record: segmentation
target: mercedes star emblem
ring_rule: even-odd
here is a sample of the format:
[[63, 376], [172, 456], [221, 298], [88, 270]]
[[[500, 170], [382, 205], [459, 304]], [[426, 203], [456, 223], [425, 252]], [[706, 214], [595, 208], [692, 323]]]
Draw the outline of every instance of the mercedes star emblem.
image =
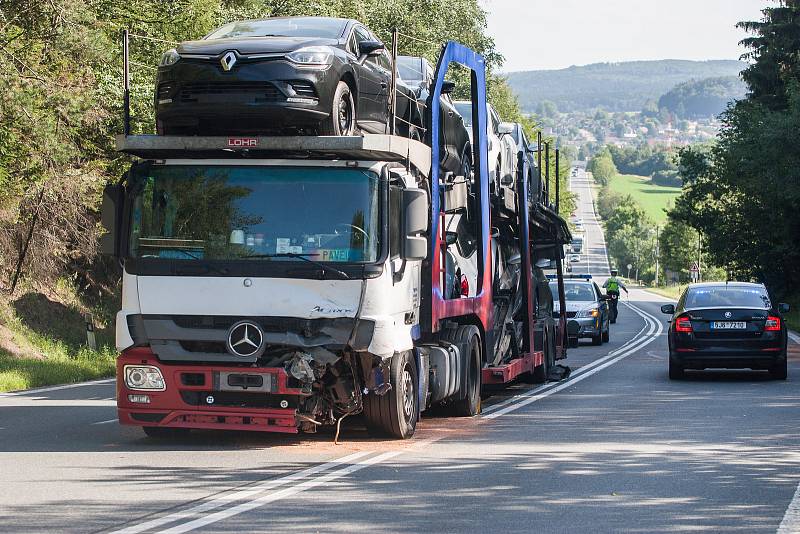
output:
[[732, 313], [729, 311], [728, 311], [724, 313], [725, 317], [726, 318], [730, 319], [732, 317]]
[[263, 351], [263, 333], [260, 327], [255, 323], [248, 321], [240, 321], [232, 326], [228, 334], [227, 349], [234, 355], [242, 357], [250, 357], [259, 356]]
[[220, 60], [220, 63], [224, 71], [229, 71], [233, 68], [237, 61], [237, 56], [233, 51], [229, 51], [224, 54]]

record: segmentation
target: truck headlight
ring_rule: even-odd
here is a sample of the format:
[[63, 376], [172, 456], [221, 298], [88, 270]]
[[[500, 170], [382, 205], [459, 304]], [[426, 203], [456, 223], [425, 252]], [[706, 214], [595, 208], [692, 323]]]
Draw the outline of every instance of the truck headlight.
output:
[[161, 372], [156, 366], [132, 365], [125, 365], [124, 370], [125, 384], [129, 389], [147, 391], [162, 391], [166, 389], [165, 381]]
[[312, 46], [301, 48], [287, 54], [286, 58], [292, 62], [302, 66], [317, 68], [324, 68], [330, 65], [333, 55], [332, 51], [329, 47], [323, 46]]
[[599, 308], [590, 308], [588, 309], [581, 310], [577, 313], [576, 317], [581, 318], [593, 318], [598, 317], [599, 313]]
[[181, 57], [176, 49], [171, 49], [164, 53], [161, 59], [159, 66], [169, 66], [173, 65], [179, 61]]

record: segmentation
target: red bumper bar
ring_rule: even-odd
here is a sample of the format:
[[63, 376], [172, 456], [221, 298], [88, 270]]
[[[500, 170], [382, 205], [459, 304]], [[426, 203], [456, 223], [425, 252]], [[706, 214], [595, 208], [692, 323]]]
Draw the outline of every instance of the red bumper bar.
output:
[[535, 368], [544, 363], [544, 353], [540, 351], [526, 354], [503, 365], [492, 367], [487, 367], [482, 370], [482, 384], [505, 384], [510, 382], [521, 374], [527, 372], [533, 372]]

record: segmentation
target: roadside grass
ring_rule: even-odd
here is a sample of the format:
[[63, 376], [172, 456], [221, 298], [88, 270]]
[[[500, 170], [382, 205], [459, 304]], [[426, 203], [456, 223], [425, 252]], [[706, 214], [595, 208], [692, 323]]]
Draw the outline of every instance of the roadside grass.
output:
[[681, 188], [656, 185], [651, 182], [649, 177], [634, 175], [619, 174], [610, 180], [608, 186], [610, 190], [623, 195], [631, 195], [634, 199], [645, 211], [650, 218], [658, 224], [663, 225], [667, 220], [667, 216], [664, 210], [674, 205], [674, 201], [681, 194]]
[[114, 376], [116, 354], [108, 347], [100, 351], [83, 350], [73, 357], [66, 357], [62, 355], [50, 355], [44, 358], [20, 357], [11, 355], [4, 351], [0, 352], [0, 392], [21, 390], [57, 384], [71, 383]]
[[[42, 289], [27, 285], [20, 287], [14, 298], [0, 295], [0, 392], [5, 392], [59, 384], [71, 383], [114, 376], [116, 356], [113, 335], [113, 301], [92, 304], [82, 300], [68, 281], [59, 281], [55, 286]], [[86, 344], [86, 328], [84, 315], [92, 312], [98, 350], [90, 350]]]
[[678, 299], [683, 291], [686, 287], [686, 284], [682, 285], [676, 285], [653, 287], [649, 287], [645, 288], [646, 290], [671, 299], [676, 300]]

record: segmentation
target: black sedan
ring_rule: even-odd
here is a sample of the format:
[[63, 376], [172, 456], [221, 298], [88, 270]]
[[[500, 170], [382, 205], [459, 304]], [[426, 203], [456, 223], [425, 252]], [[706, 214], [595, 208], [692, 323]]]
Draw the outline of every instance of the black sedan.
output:
[[[389, 88], [392, 68], [391, 58], [384, 46], [368, 29], [356, 20], [319, 17], [287, 17], [232, 22], [221, 27], [200, 40], [181, 43], [178, 47], [165, 53], [158, 69], [155, 100], [158, 133], [167, 135], [284, 134], [353, 135], [362, 130], [372, 133], [387, 132]], [[410, 98], [411, 89], [399, 86]]]
[[[440, 100], [440, 142], [442, 168], [455, 174], [469, 177], [472, 159], [470, 134], [463, 119], [456, 109], [449, 93], [454, 87], [453, 83], [445, 82]], [[414, 56], [397, 56], [398, 75], [401, 81], [411, 89], [417, 101], [429, 105], [431, 87], [434, 81], [434, 69], [425, 58]], [[398, 99], [397, 125], [411, 125], [424, 124], [426, 131], [431, 128], [430, 119], [423, 119], [424, 111], [423, 107], [406, 106]]]
[[761, 284], [737, 282], [692, 284], [684, 292], [676, 305], [669, 304], [661, 307], [663, 313], [672, 315], [668, 334], [669, 354], [669, 379], [682, 378], [685, 369], [730, 368], [743, 368], [768, 370], [775, 379], [787, 379], [787, 328], [782, 314], [790, 311], [787, 304], [773, 305], [765, 287]]

